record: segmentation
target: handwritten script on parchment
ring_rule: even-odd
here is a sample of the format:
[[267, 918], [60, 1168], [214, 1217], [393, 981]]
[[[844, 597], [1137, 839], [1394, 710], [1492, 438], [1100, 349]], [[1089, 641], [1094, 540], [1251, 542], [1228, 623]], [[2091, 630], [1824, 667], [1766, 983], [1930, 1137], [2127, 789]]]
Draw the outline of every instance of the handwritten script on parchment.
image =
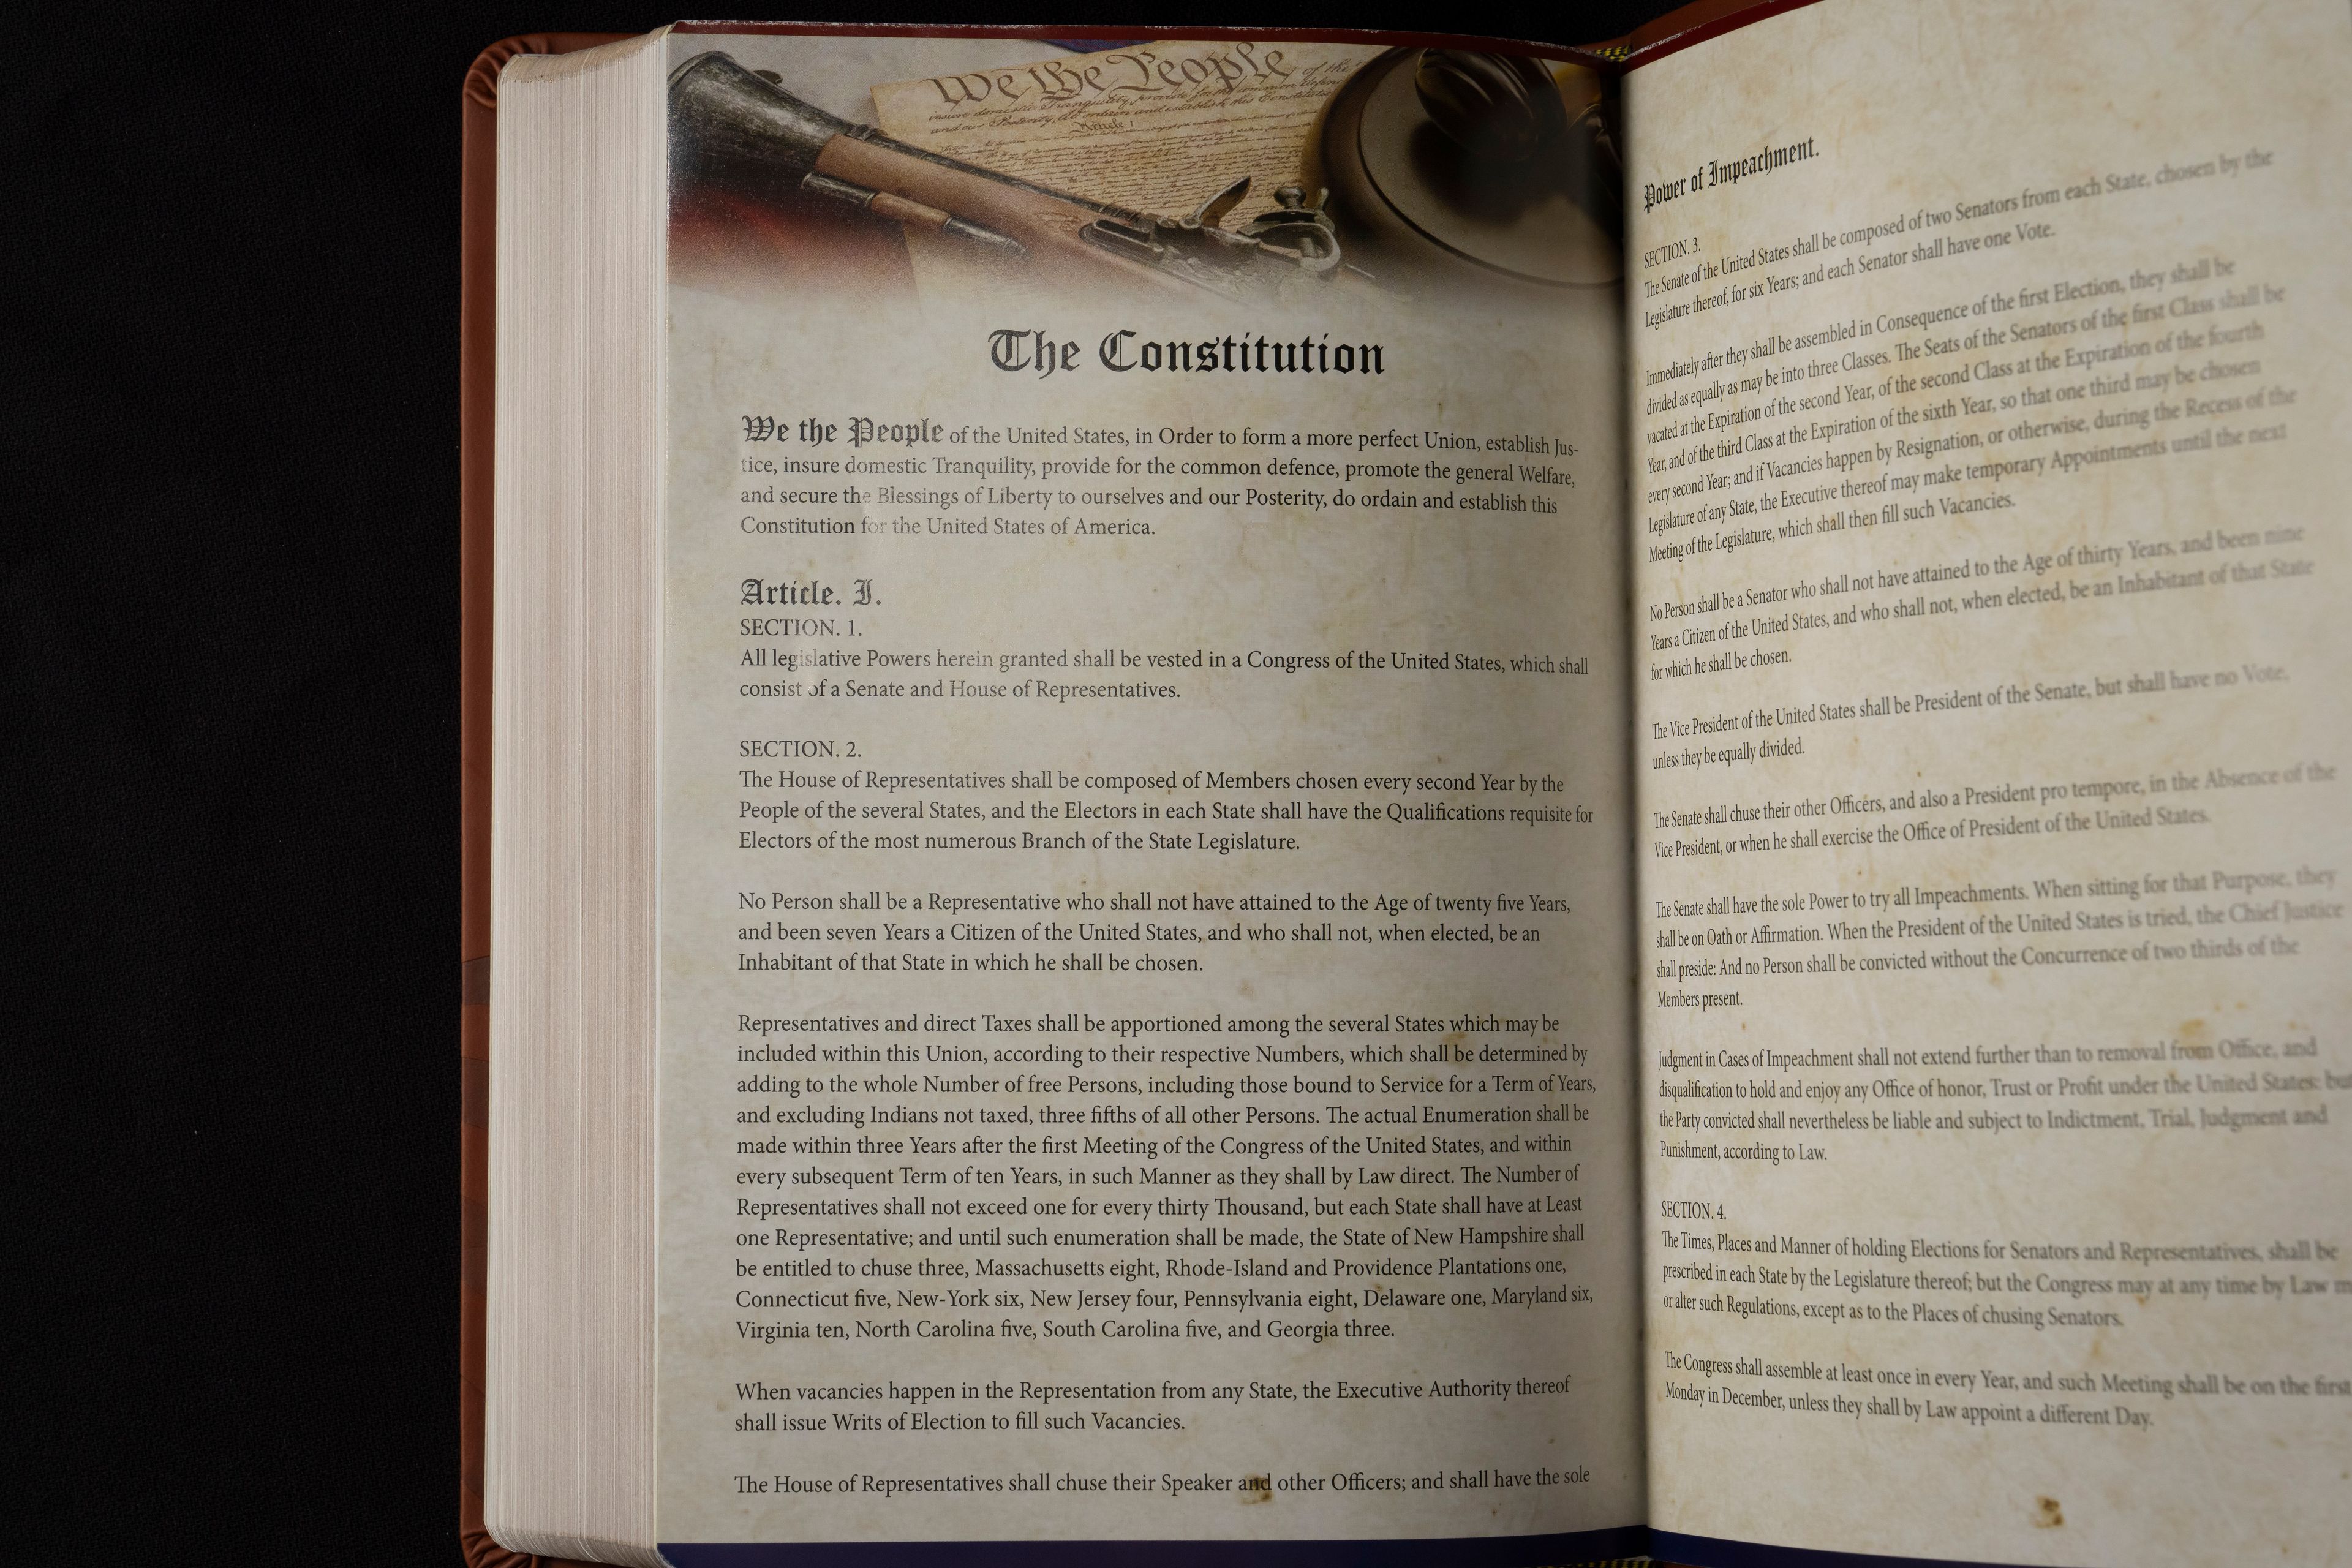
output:
[[1276, 187], [1298, 181], [1307, 136], [1320, 110], [1352, 71], [1381, 51], [1371, 47], [1244, 41], [1156, 43], [1093, 55], [1063, 55], [1027, 66], [880, 85], [872, 89], [882, 130], [899, 140], [1081, 196], [1178, 217], [1244, 174], [1253, 177], [1252, 194], [1223, 220], [1232, 227], [1273, 206]]

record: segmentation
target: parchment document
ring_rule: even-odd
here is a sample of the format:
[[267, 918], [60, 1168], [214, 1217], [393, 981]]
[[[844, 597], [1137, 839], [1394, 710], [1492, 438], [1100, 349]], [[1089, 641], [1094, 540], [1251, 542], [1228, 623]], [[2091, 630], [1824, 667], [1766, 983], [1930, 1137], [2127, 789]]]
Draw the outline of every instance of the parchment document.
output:
[[1372, 47], [1246, 40], [1150, 43], [1098, 54], [1062, 54], [1027, 65], [875, 86], [873, 93], [882, 129], [902, 141], [1082, 196], [1170, 216], [1182, 216], [1244, 175], [1252, 178], [1251, 195], [1223, 219], [1232, 228], [1275, 206], [1276, 189], [1299, 180], [1308, 132], [1326, 102], [1357, 67], [1381, 51]]
[[2352, 1183], [2345, 757], [2352, 440], [2346, 403], [2352, 16], [2340, 3], [2199, 8], [1891, 1], [1800, 9], [1643, 68], [1630, 78], [1638, 851], [1642, 867], [1653, 1504], [1665, 1557], [1680, 1534], [1941, 1559], [2084, 1564], [2340, 1560], [2352, 1535]]
[[[1358, 1541], [1527, 1537], [1639, 1525], [1643, 1489], [1624, 766], [1621, 312], [1613, 292], [1409, 301], [1311, 287], [1277, 311], [1162, 289], [1041, 300], [1013, 316], [953, 291], [880, 303], [856, 278], [769, 307], [674, 285], [662, 714], [661, 1525], [667, 1542]], [[893, 130], [1149, 205], [1244, 171], [1288, 174], [1297, 132], [1352, 56], [1289, 45], [1256, 48], [1260, 85], [1192, 85], [1183, 66], [1243, 46], [1152, 47], [1179, 109], [1087, 90], [1058, 101], [1024, 72], [915, 136], [900, 107], [930, 88], [881, 91]], [[726, 41], [824, 101], [839, 60], [813, 40]], [[1147, 51], [1055, 63], [1114, 85]], [[1560, 1561], [1570, 1545], [1497, 1544], [1495, 1561]]]

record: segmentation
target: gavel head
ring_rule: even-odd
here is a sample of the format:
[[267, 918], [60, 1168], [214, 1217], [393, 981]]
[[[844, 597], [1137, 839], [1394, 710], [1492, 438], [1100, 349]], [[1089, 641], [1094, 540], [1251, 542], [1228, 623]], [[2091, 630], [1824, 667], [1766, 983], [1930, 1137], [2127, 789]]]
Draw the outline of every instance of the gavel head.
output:
[[820, 110], [744, 68], [724, 52], [711, 51], [693, 57], [673, 70], [668, 85], [672, 178], [706, 181], [749, 195], [784, 198], [795, 190], [828, 142], [857, 128]]
[[1448, 138], [1475, 156], [1513, 164], [1525, 163], [1566, 131], [1565, 105], [1549, 72], [1538, 61], [1522, 57], [1434, 48], [1422, 51], [1414, 79], [1416, 94], [1432, 121]]

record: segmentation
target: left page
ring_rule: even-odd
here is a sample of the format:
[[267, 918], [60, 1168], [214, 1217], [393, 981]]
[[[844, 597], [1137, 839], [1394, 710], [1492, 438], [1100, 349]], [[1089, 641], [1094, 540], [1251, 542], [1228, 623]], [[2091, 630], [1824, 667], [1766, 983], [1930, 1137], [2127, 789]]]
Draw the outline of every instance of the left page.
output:
[[[761, 1542], [1177, 1542], [1189, 1562], [1361, 1556], [1364, 1541], [1443, 1542], [1447, 1561], [1552, 1563], [1636, 1550], [1643, 1516], [1625, 820], [1619, 289], [1576, 150], [1596, 146], [1591, 87], [1555, 63], [1435, 62], [1516, 84], [1533, 130], [1499, 173], [1460, 149], [1421, 105], [1421, 51], [1211, 40], [1076, 53], [1029, 39], [833, 38], [682, 30], [673, 37], [669, 417], [661, 774], [660, 1521], [675, 1563], [765, 1562]], [[923, 86], [1021, 104], [1024, 170], [976, 174], [847, 127]], [[1202, 181], [1251, 184], [1189, 226], [1150, 176], [1189, 146]], [[1377, 222], [1440, 224], [1454, 203], [1454, 241], [1382, 246]], [[1423, 179], [1383, 217], [1370, 179]], [[1104, 145], [1120, 112], [1150, 132]]]

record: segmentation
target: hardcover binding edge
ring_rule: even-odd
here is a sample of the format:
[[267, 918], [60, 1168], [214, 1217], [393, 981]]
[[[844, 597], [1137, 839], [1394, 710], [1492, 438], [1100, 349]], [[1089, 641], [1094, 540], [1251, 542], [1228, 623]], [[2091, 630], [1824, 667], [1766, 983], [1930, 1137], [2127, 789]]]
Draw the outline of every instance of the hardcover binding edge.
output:
[[1815, 4], [1818, 0], [1696, 0], [1634, 30], [1624, 38], [1598, 51], [1614, 60], [1620, 68], [1627, 71], [1783, 12]]
[[1113, 38], [1122, 43], [1170, 39], [1259, 39], [1451, 48], [1571, 58], [1598, 69], [1624, 71], [1815, 0], [1695, 0], [1616, 40], [1581, 45], [1477, 35], [1368, 28], [1137, 26], [1108, 27], [1076, 25], [898, 24], [696, 20], [677, 22], [672, 30], [682, 35], [746, 33], [823, 37], [898, 35], [929, 37], [1030, 37], [1050, 42], [1083, 37]]
[[663, 1558], [679, 1568], [1413, 1568], [1433, 1562], [1466, 1568], [1629, 1568], [1646, 1563], [1647, 1526], [1631, 1525], [1552, 1534], [1441, 1538], [1406, 1537], [1337, 1540], [1268, 1539], [906, 1541], [902, 1542], [767, 1543], [679, 1542], [662, 1545]]

